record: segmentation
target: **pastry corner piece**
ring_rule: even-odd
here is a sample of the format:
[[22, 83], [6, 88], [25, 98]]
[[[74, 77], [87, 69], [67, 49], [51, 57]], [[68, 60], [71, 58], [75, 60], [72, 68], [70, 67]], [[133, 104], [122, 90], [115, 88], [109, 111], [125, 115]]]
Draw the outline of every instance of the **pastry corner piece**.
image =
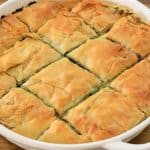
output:
[[91, 38], [95, 37], [96, 35], [95, 31], [91, 29], [88, 25], [85, 24], [81, 18], [74, 13], [72, 13], [68, 11], [63, 11], [59, 13], [58, 13], [56, 17], [47, 21], [38, 31], [38, 33], [43, 39], [45, 41], [50, 44], [56, 49], [62, 53], [64, 54], [71, 50], [80, 45], [88, 39]]
[[16, 41], [21, 40], [22, 40], [24, 36], [25, 37], [28, 32], [29, 32], [27, 26], [18, 19], [17, 18], [15, 15], [11, 15], [4, 17], [0, 22], [0, 55], [3, 55], [7, 49], [14, 45]]
[[71, 11], [76, 13], [86, 21], [86, 23], [93, 27], [98, 33], [103, 33], [109, 30], [114, 23], [123, 16], [124, 16], [128, 15], [129, 11], [124, 9], [122, 9], [118, 7], [114, 7], [104, 4], [102, 1], [98, 0], [83, 0], [75, 6]]
[[79, 63], [86, 68], [90, 70], [95, 74], [100, 77], [100, 79], [106, 82], [111, 80], [116, 76], [126, 69], [134, 64], [138, 61], [138, 57], [132, 52], [125, 48], [119, 44], [113, 42], [109, 40], [102, 38], [98, 38], [96, 39], [88, 40], [88, 41], [67, 55], [70, 57], [70, 58]]
[[5, 73], [0, 73], [0, 98], [8, 92], [9, 92], [10, 89], [16, 87], [16, 80], [14, 78], [10, 76]]
[[14, 88], [10, 90], [9, 93], [0, 99], [0, 123], [10, 128], [14, 131], [25, 136], [36, 139], [37, 138], [50, 126], [51, 122], [55, 120], [55, 114], [53, 109], [46, 106], [42, 103], [40, 99], [33, 95], [20, 88]]
[[59, 120], [55, 120], [50, 126], [48, 130], [47, 130], [42, 134], [38, 140], [51, 143], [68, 144], [73, 144], [86, 143], [91, 141], [88, 139], [89, 138], [83, 135], [80, 135], [73, 130], [68, 124], [63, 121]]
[[129, 17], [124, 17], [117, 21], [112, 28], [107, 34], [107, 38], [108, 38], [115, 41], [120, 43], [125, 46], [139, 55], [139, 56], [144, 57], [150, 53], [150, 25], [147, 25], [141, 22], [139, 18], [132, 16], [127, 16]]
[[21, 11], [17, 13], [16, 14], [17, 17], [26, 24], [27, 24], [30, 30], [30, 31], [34, 32], [38, 30], [47, 20], [52, 18], [56, 16], [57, 13], [63, 10], [67, 10], [66, 9], [63, 5], [58, 2], [49, 0], [42, 0], [38, 1], [38, 2], [26, 7]]
[[[20, 42], [16, 42], [15, 46], [12, 48], [8, 50], [7, 54], [6, 54], [0, 58], [1, 65], [0, 70], [3, 69], [8, 72], [7, 73], [15, 78], [19, 84], [21, 83], [27, 79], [41, 69], [46, 66], [52, 63], [61, 58], [61, 55], [57, 52], [51, 47], [43, 42], [39, 40], [35, 40], [31, 38], [27, 38]], [[14, 59], [13, 58], [12, 60], [13, 56], [17, 56]]]
[[23, 84], [23, 87], [29, 90], [37, 95], [48, 105], [50, 105], [54, 107], [59, 114], [63, 113], [71, 107], [75, 105], [86, 97], [94, 92], [100, 87], [101, 83], [93, 74], [79, 67], [78, 65], [74, 64], [66, 58], [64, 58], [50, 65], [42, 70], [34, 76], [30, 78], [27, 82]]
[[69, 111], [64, 118], [77, 130], [83, 135], [87, 136], [93, 141], [103, 140], [120, 134], [126, 131], [135, 126], [143, 120], [145, 116], [137, 107], [135, 103], [130, 99], [115, 91], [108, 88], [104, 89], [103, 89], [94, 95], [88, 98], [83, 102]]
[[132, 98], [132, 99], [143, 112], [145, 112], [147, 116], [150, 116], [150, 57], [147, 57], [142, 61], [138, 63], [133, 67], [131, 69], [127, 70], [112, 82], [111, 85], [114, 88], [120, 91], [125, 95]]
[[35, 73], [43, 67], [55, 61], [61, 57], [59, 53], [58, 53], [52, 48], [48, 45], [39, 40], [35, 40], [31, 38], [27, 38], [22, 41], [19, 41], [15, 43], [14, 47], [11, 48], [7, 50], [7, 53], [6, 53], [0, 57], [0, 72], [4, 72], [6, 71], [9, 75], [13, 77], [20, 83], [25, 80], [29, 77]]

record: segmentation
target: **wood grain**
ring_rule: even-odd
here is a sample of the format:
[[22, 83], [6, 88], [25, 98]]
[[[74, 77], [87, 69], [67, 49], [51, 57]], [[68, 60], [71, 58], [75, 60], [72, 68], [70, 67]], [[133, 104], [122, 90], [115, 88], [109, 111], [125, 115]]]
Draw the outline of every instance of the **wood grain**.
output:
[[[131, 143], [140, 144], [150, 142], [150, 126], [141, 133], [143, 134], [141, 134], [135, 138], [135, 139], [131, 141]], [[22, 150], [22, 149], [15, 145], [7, 141], [7, 140], [0, 136], [0, 150]], [[150, 7], [150, 0], [141, 0], [144, 4]], [[6, 0], [0, 0], [0, 4], [5, 1]]]
[[0, 150], [22, 150], [22, 149], [11, 143], [7, 141], [7, 140], [0, 136]]
[[150, 7], [150, 0], [140, 0], [140, 1], [149, 7]]

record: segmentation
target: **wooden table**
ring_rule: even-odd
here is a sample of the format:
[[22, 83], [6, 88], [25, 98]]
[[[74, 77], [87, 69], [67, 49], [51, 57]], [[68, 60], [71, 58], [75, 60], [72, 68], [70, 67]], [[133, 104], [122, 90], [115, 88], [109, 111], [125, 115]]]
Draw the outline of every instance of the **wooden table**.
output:
[[[144, 130], [142, 134], [141, 134], [133, 140], [130, 142], [133, 143], [140, 144], [148, 142], [150, 142], [150, 125], [148, 128]], [[7, 140], [0, 136], [0, 150], [22, 150], [22, 149], [11, 143], [7, 141]], [[150, 7], [150, 0], [141, 0], [143, 3]], [[6, 0], [0, 0], [0, 3], [4, 2]]]

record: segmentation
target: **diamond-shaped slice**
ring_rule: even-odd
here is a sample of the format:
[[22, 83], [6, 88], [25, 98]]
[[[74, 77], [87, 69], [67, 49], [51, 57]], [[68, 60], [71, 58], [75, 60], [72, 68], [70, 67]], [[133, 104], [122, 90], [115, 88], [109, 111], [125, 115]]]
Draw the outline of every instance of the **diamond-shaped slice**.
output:
[[112, 42], [106, 39], [100, 38], [92, 40], [87, 41], [85, 44], [84, 44], [67, 55], [70, 57], [74, 60], [76, 61], [86, 68], [90, 70], [98, 76], [104, 81], [107, 81], [112, 79], [117, 75], [130, 66], [138, 61], [138, 59], [136, 55], [119, 44], [115, 43]]
[[17, 42], [13, 48], [8, 49], [6, 53], [0, 57], [0, 72], [4, 72], [7, 71], [7, 73], [15, 78], [18, 82], [22, 82], [25, 79], [32, 75], [37, 71], [43, 67], [53, 62], [59, 58], [60, 58], [60, 54], [58, 53], [48, 45], [38, 40], [30, 39], [32, 38], [28, 38], [22, 41], [18, 42]]
[[14, 45], [16, 41], [21, 40], [22, 40], [25, 35], [29, 32], [27, 26], [24, 24], [13, 15], [9, 15], [9, 16], [3, 18], [0, 23], [0, 55], [3, 55], [7, 49]]
[[90, 142], [89, 138], [83, 135], [80, 135], [73, 130], [68, 124], [63, 121], [59, 120], [55, 120], [51, 125], [48, 130], [47, 130], [40, 136], [39, 140], [42, 141], [52, 143], [70, 144], [85, 143]]
[[133, 127], [137, 124], [144, 119], [145, 115], [141, 112], [138, 109], [136, 105], [132, 99], [129, 99], [121, 94], [110, 89], [106, 88], [107, 89], [103, 89], [94, 95], [90, 97], [80, 104], [74, 108], [69, 111], [65, 118], [72, 126], [78, 130], [81, 134], [86, 135], [91, 138], [92, 141], [96, 141], [101, 140], [115, 136]]
[[94, 28], [97, 32], [102, 33], [103, 33], [109, 30], [112, 25], [120, 18], [128, 13], [128, 11], [124, 9], [118, 9], [118, 7], [114, 7], [104, 4], [98, 0], [84, 0], [78, 4], [73, 8], [73, 10], [71, 11], [76, 13], [83, 18], [86, 22], [88, 24]]
[[52, 18], [56, 16], [58, 12], [60, 12], [62, 10], [66, 10], [66, 8], [64, 8], [64, 6], [57, 2], [52, 1], [48, 0], [40, 0], [40, 1], [36, 3], [31, 5], [31, 6], [26, 7], [21, 11], [16, 14], [17, 17], [26, 24], [28, 25], [29, 29], [33, 32], [37, 31], [47, 20]]
[[123, 45], [129, 48], [136, 53], [142, 57], [143, 57], [150, 53], [150, 26], [143, 23], [137, 18], [133, 17], [123, 17], [115, 23], [111, 30], [108, 32], [107, 37], [122, 44]]
[[150, 114], [150, 57], [149, 57], [137, 64], [132, 68], [128, 70], [127, 70], [112, 82], [111, 86], [116, 89], [118, 90], [125, 95], [132, 98], [137, 104], [139, 108], [149, 116]]
[[10, 76], [5, 73], [0, 73], [0, 98], [8, 92], [11, 88], [16, 87], [16, 82], [14, 78]]
[[84, 23], [82, 19], [75, 14], [67, 11], [62, 11], [64, 12], [60, 12], [55, 18], [48, 21], [38, 30], [38, 33], [43, 39], [44, 40], [50, 44], [59, 51], [64, 54], [65, 53], [72, 50], [74, 48], [78, 46], [87, 40], [87, 39], [92, 38], [96, 36], [96, 34], [89, 26]]
[[100, 81], [92, 74], [69, 61], [68, 59], [64, 58], [50, 65], [34, 76], [29, 79], [24, 85], [23, 83], [23, 87], [29, 90], [40, 97], [47, 105], [51, 105], [52, 106], [61, 114], [65, 111], [71, 107], [75, 105], [83, 99], [83, 98], [97, 90], [97, 89], [100, 85]]
[[10, 90], [9, 93], [0, 99], [0, 123], [1, 123], [10, 128], [12, 128], [12, 130], [25, 136], [30, 137], [35, 139], [39, 137], [43, 132], [44, 131], [50, 126], [51, 122], [55, 120], [56, 119], [54, 111], [52, 108], [49, 108], [42, 103], [40, 99], [33, 95], [20, 88], [14, 88]]

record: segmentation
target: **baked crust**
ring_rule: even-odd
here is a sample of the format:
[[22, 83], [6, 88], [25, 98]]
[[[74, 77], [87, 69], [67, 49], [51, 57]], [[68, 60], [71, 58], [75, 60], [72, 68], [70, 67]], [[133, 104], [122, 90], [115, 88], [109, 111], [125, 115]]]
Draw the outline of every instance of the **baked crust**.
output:
[[47, 20], [52, 18], [56, 16], [56, 15], [59, 11], [67, 9], [67, 8], [64, 7], [64, 6], [57, 2], [46, 0], [40, 0], [40, 1], [28, 7], [25, 7], [23, 10], [16, 14], [16, 16], [26, 24], [27, 24], [30, 29], [33, 33], [34, 30], [34, 32], [38, 30], [44, 23], [46, 23]]
[[75, 64], [71, 63], [68, 59], [64, 58], [64, 59], [58, 61], [47, 67], [37, 74], [29, 79], [23, 86], [24, 87], [31, 91], [40, 97], [41, 97], [46, 104], [51, 105], [61, 114], [69, 108], [81, 101], [84, 97], [97, 90], [97, 89], [100, 85], [100, 82], [94, 75], [79, 67]]
[[50, 44], [59, 51], [64, 54], [65, 53], [69, 51], [78, 46], [87, 40], [87, 39], [92, 38], [96, 36], [96, 33], [87, 25], [83, 22], [83, 20], [74, 13], [70, 13], [69, 11], [62, 11], [64, 12], [60, 12], [56, 17], [56, 18], [50, 20], [43, 26], [38, 30], [38, 33], [43, 39], [44, 40]]
[[1, 123], [12, 129], [14, 131], [28, 137], [35, 138], [39, 137], [43, 131], [47, 129], [52, 121], [55, 120], [55, 114], [53, 109], [51, 108], [49, 108], [43, 104], [42, 104], [41, 100], [22, 89], [18, 88], [12, 88], [9, 93], [2, 98], [0, 100], [0, 123]]
[[86, 67], [98, 76], [104, 81], [106, 81], [110, 80], [120, 73], [125, 69], [133, 64], [138, 61], [138, 59], [136, 55], [130, 51], [129, 51], [123, 47], [119, 44], [114, 43], [106, 39], [100, 38], [92, 40], [87, 41], [85, 44], [84, 44], [67, 55], [70, 57], [81, 64]]
[[20, 40], [29, 32], [27, 26], [20, 21], [13, 15], [9, 15], [9, 16], [3, 18], [0, 22], [0, 55], [4, 54], [7, 49], [14, 45], [16, 41]]
[[107, 37], [111, 39], [120, 43], [129, 48], [136, 53], [142, 57], [143, 57], [150, 53], [150, 26], [143, 23], [137, 18], [133, 17], [123, 17], [125, 18], [121, 18], [118, 22], [117, 21], [109, 32], [108, 31]]
[[36, 72], [37, 70], [50, 63], [58, 59], [61, 56], [56, 51], [46, 44], [38, 40], [30, 39], [32, 38], [28, 38], [20, 42], [16, 42], [15, 46], [12, 48], [8, 49], [5, 53], [5, 54], [0, 57], [0, 72], [4, 72], [8, 70], [8, 73], [12, 76], [16, 78], [16, 80], [20, 82]]
[[59, 120], [55, 120], [51, 125], [49, 129], [42, 134], [39, 139], [39, 140], [52, 143], [70, 144], [74, 144], [81, 143], [90, 142], [90, 140], [85, 136], [77, 134], [70, 126], [63, 121]]
[[83, 1], [77, 4], [71, 11], [76, 13], [83, 18], [86, 22], [87, 23], [93, 27], [97, 32], [102, 33], [107, 31], [113, 24], [114, 23], [120, 18], [127, 14], [122, 10], [120, 10], [114, 7], [114, 8], [105, 4], [105, 5], [101, 2], [98, 0], [83, 0]]
[[61, 3], [62, 5], [70, 10], [74, 7], [77, 6], [75, 5], [82, 1], [83, 0], [62, 0], [64, 1], [59, 1], [60, 5]]
[[[55, 61], [61, 57], [59, 53], [58, 53], [52, 48], [48, 45], [39, 40], [35, 40], [30, 38], [27, 38], [21, 42], [17, 42], [13, 48], [9, 50], [8, 50], [7, 54], [4, 55], [0, 57], [0, 62], [1, 64], [0, 71], [4, 71], [8, 70], [7, 73], [15, 78], [18, 82], [22, 82], [23, 81], [32, 75], [40, 69], [45, 66]], [[14, 55], [15, 57], [15, 58], [13, 57]]]
[[130, 69], [126, 71], [117, 78], [112, 82], [111, 86], [122, 92], [123, 94], [128, 96], [132, 98], [133, 101], [135, 101], [139, 108], [149, 116], [150, 114], [150, 63], [149, 59], [150, 57], [149, 57], [137, 64], [133, 67]]
[[11, 88], [16, 87], [16, 83], [15, 79], [11, 77], [5, 73], [0, 73], [0, 98], [8, 92]]
[[134, 102], [132, 102], [132, 99], [129, 99], [121, 94], [110, 89], [106, 88], [107, 89], [102, 89], [101, 91], [90, 97], [80, 104], [74, 108], [69, 111], [68, 113], [65, 117], [81, 134], [86, 135], [93, 141], [101, 140], [115, 136], [133, 127], [137, 124], [142, 120], [144, 119], [144, 114], [138, 110], [138, 109]]

